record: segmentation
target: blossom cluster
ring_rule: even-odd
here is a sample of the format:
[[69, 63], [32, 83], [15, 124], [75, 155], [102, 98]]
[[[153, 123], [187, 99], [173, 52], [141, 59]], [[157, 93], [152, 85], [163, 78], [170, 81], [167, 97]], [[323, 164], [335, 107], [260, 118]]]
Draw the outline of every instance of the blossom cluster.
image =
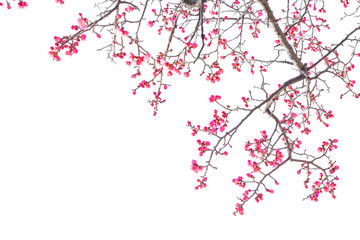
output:
[[[260, 111], [267, 115], [274, 124], [272, 128], [260, 131], [260, 135], [245, 142], [245, 150], [251, 158], [246, 161], [251, 172], [233, 179], [234, 184], [244, 189], [235, 207], [236, 213], [244, 214], [244, 204], [252, 198], [257, 202], [263, 200], [264, 192], [273, 193], [268, 182], [278, 183], [273, 174], [281, 167], [289, 162], [294, 162], [301, 165], [297, 172], [307, 174], [304, 183], [306, 188], [311, 187], [312, 193], [307, 197], [315, 202], [323, 191], [334, 195], [337, 177], [332, 176], [339, 168], [329, 155], [337, 146], [337, 139], [328, 139], [308, 151], [302, 149], [304, 139], [316, 129], [310, 129], [310, 120], [317, 120], [328, 128], [330, 119], [334, 118], [333, 111], [325, 110], [321, 102], [323, 89], [330, 89], [325, 75], [328, 74], [342, 82], [346, 91], [339, 97], [349, 94], [359, 99], [360, 93], [355, 90], [356, 82], [352, 76], [355, 68], [354, 57], [360, 55], [359, 45], [350, 33], [341, 42], [328, 44], [318, 33], [331, 30], [327, 19], [324, 1], [308, 1], [307, 5], [300, 1], [294, 1], [287, 6], [287, 10], [277, 11], [269, 11], [271, 2], [265, 0], [251, 1], [244, 5], [240, 0], [235, 0], [230, 4], [222, 2], [207, 1], [202, 9], [165, 1], [158, 1], [149, 6], [135, 2], [105, 1], [103, 10], [96, 19], [91, 21], [81, 15], [71, 28], [75, 33], [68, 36], [54, 38], [55, 44], [51, 49], [50, 54], [55, 60], [60, 61], [59, 53], [63, 51], [70, 56], [77, 53], [79, 43], [86, 40], [85, 32], [91, 31], [101, 38], [96, 29], [109, 33], [112, 39], [105, 48], [111, 60], [121, 60], [132, 69], [131, 78], [138, 80], [132, 92], [136, 96], [137, 90], [155, 88], [152, 99], [148, 101], [156, 116], [159, 105], [167, 101], [161, 93], [170, 86], [168, 81], [182, 77], [189, 77], [200, 64], [201, 74], [208, 83], [218, 83], [224, 76], [224, 66], [228, 64], [237, 73], [241, 73], [244, 68], [249, 69], [251, 78], [255, 85], [248, 96], [242, 96], [239, 105], [244, 107], [231, 108], [221, 103], [221, 96], [214, 94], [209, 97], [209, 102], [217, 104], [224, 109], [213, 111], [210, 121], [203, 126], [195, 125], [188, 121], [192, 136], [202, 133], [211, 139], [198, 139], [196, 144], [199, 156], [209, 156], [203, 165], [195, 160], [191, 161], [191, 170], [202, 175], [197, 181], [196, 189], [206, 188], [208, 168], [217, 169], [211, 161], [218, 155], [228, 156], [227, 149], [232, 147], [232, 140], [244, 122], [251, 118], [253, 113]], [[276, 34], [268, 39], [274, 57], [264, 58], [265, 54], [256, 54], [258, 46], [248, 39], [259, 39], [269, 29], [270, 23]], [[279, 85], [267, 79], [267, 74], [273, 70], [272, 66], [280, 64], [289, 73], [288, 80]], [[153, 31], [166, 41], [162, 50], [155, 51], [152, 45], [144, 44], [149, 31]], [[353, 49], [350, 57], [340, 54], [338, 47], [345, 46], [346, 41]], [[238, 112], [239, 116], [233, 126], [229, 126], [229, 115]], [[311, 184], [310, 174], [320, 172], [320, 177]], [[349, 7], [351, 1], [339, 0], [344, 9]], [[149, 69], [151, 73], [147, 78], [141, 75]], [[27, 4], [23, 1], [18, 6], [22, 8]], [[290, 76], [295, 68], [297, 76]], [[63, 0], [56, 0], [57, 3], [63, 4]], [[262, 81], [253, 81], [258, 76]], [[345, 15], [350, 18], [354, 13]], [[315, 154], [307, 153], [314, 150]], [[324, 168], [322, 160], [326, 161]], [[234, 39], [234, 32], [238, 34]]]
[[[18, 4], [17, 2], [19, 9], [23, 9], [27, 7], [28, 7], [28, 6], [27, 2], [26, 2], [22, 0], [18, 0]], [[6, 5], [7, 9], [9, 9], [10, 11], [11, 7], [11, 3], [8, 1], [6, 1]], [[0, 3], [0, 7], [4, 5], [1, 1]], [[12, 0], [14, 1], [16, 0]]]
[[192, 169], [195, 173], [199, 173], [198, 172], [203, 170], [203, 166], [198, 165], [196, 160], [192, 160], [191, 171]]
[[[54, 37], [55, 42], [54, 46], [51, 46], [50, 49], [49, 53], [52, 58], [57, 61], [61, 60], [59, 53], [64, 50], [66, 55], [71, 56], [78, 53], [78, 47], [80, 42], [86, 40], [86, 34], [83, 33], [87, 30], [87, 29], [89, 22], [88, 18], [83, 17], [81, 13], [79, 13], [80, 18], [78, 18], [77, 23], [78, 21], [78, 25], [72, 25], [71, 28], [72, 30], [77, 31], [74, 35], [61, 37], [57, 36]], [[97, 34], [98, 36], [99, 38], [99, 34]]]
[[207, 186], [207, 182], [206, 184], [207, 178], [208, 177], [203, 177], [202, 180], [198, 179], [197, 180], [198, 184], [199, 183], [196, 187], [195, 185], [195, 190], [201, 189], [204, 188], [208, 187]]

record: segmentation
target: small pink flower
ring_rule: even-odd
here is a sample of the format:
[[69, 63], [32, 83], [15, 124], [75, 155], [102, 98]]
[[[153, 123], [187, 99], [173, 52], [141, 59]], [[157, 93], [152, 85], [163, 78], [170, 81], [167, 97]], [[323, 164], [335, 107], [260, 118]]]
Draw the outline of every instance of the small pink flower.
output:
[[62, 0], [55, 0], [56, 3], [64, 4], [64, 1]]
[[147, 53], [144, 58], [145, 61], [149, 60], [151, 58], [151, 54], [149, 53]]
[[133, 53], [131, 51], [130, 54], [129, 58], [133, 61], [134, 61], [135, 57]]
[[28, 6], [26, 2], [24, 1], [20, 1], [18, 2], [19, 8], [21, 8], [22, 9]]
[[124, 36], [126, 36], [130, 33], [129, 32], [124, 30], [124, 28], [116, 28], [116, 31], [120, 33]]
[[153, 28], [153, 21], [149, 21], [147, 25], [147, 26], [151, 28], [152, 26]]
[[52, 57], [54, 60], [59, 61], [62, 59], [58, 56], [58, 54], [52, 51], [49, 52], [49, 53]]
[[87, 27], [86, 22], [81, 18], [80, 18], [76, 21], [78, 21], [78, 24], [81, 30], [85, 30]]
[[131, 6], [129, 6], [125, 8], [126, 13], [127, 12], [129, 12], [133, 11], [134, 8]]

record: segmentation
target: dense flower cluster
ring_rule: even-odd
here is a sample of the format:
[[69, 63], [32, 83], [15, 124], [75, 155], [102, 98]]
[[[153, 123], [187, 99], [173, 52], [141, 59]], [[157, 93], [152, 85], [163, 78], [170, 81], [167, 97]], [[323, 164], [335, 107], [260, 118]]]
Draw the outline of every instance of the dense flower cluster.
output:
[[[305, 4], [301, 1], [291, 1], [278, 11], [272, 11], [272, 3], [267, 0], [222, 2], [209, 0], [201, 7], [189, 7], [185, 5], [168, 1], [156, 1], [149, 5], [117, 0], [115, 1], [104, 1], [98, 6], [101, 12], [96, 18], [91, 20], [79, 14], [76, 25], [71, 26], [72, 34], [61, 37], [56, 35], [49, 53], [54, 60], [61, 61], [60, 54], [71, 56], [78, 53], [79, 44], [87, 39], [87, 32], [91, 32], [98, 38], [109, 36], [110, 42], [104, 47], [112, 61], [120, 60], [132, 69], [131, 78], [137, 80], [132, 91], [135, 96], [140, 89], [153, 89], [152, 99], [148, 101], [153, 110], [153, 115], [157, 114], [159, 105], [166, 102], [162, 94], [170, 85], [168, 81], [179, 78], [192, 76], [194, 67], [202, 70], [200, 74], [207, 82], [214, 83], [218, 82], [224, 77], [225, 66], [230, 66], [238, 75], [248, 71], [254, 86], [247, 96], [239, 97], [239, 106], [232, 108], [228, 105], [221, 103], [221, 95], [211, 95], [209, 99], [210, 103], [219, 105], [222, 109], [213, 111], [210, 121], [205, 126], [195, 125], [188, 121], [192, 136], [203, 134], [210, 139], [196, 140], [199, 155], [208, 157], [204, 164], [192, 159], [191, 170], [198, 174], [203, 174], [197, 181], [196, 189], [206, 188], [208, 168], [217, 169], [212, 160], [217, 156], [227, 156], [234, 137], [242, 126], [258, 112], [263, 113], [272, 123], [261, 128], [260, 135], [245, 142], [245, 151], [249, 153], [248, 166], [251, 171], [232, 180], [235, 185], [244, 188], [235, 207], [235, 214], [244, 214], [244, 206], [252, 197], [257, 203], [264, 199], [264, 193], [275, 193], [270, 187], [271, 183], [279, 184], [274, 175], [285, 164], [292, 163], [300, 165], [296, 173], [305, 175], [304, 187], [311, 191], [307, 198], [317, 202], [321, 192], [330, 193], [335, 199], [336, 182], [339, 178], [333, 174], [340, 168], [329, 154], [337, 148], [338, 139], [328, 138], [311, 149], [305, 149], [303, 142], [316, 131], [310, 121], [319, 121], [325, 128], [330, 126], [328, 122], [334, 117], [333, 111], [324, 108], [321, 102], [324, 90], [330, 90], [330, 83], [338, 79], [345, 88], [340, 98], [349, 95], [359, 99], [360, 93], [354, 75], [356, 57], [360, 57], [360, 42], [355, 35], [360, 28], [356, 25], [341, 41], [328, 43], [331, 39], [324, 39], [320, 33], [331, 29], [327, 19], [326, 3], [338, 4], [348, 11], [344, 17], [350, 18], [358, 14], [360, 1], [330, 1], [326, 0], [316, 1], [310, 0]], [[148, 36], [150, 30], [166, 41], [161, 50], [155, 50], [155, 44], [147, 45], [144, 36]], [[276, 73], [285, 81], [280, 84], [268, 79], [268, 73], [274, 71], [272, 66], [281, 65], [283, 70]], [[260, 38], [268, 41], [269, 46], [261, 46], [263, 51], [269, 50], [268, 54], [255, 54], [260, 46], [249, 40]], [[29, 6], [25, 1], [17, 0], [20, 9]], [[262, 35], [271, 28], [275, 34], [266, 38]], [[344, 55], [340, 49], [344, 46], [349, 46], [350, 52]], [[229, 115], [234, 116], [234, 121], [230, 126]], [[152, 74], [148, 76], [141, 75], [149, 70]], [[64, 0], [55, 0], [56, 3], [64, 4]], [[7, 9], [11, 8], [10, 2], [6, 1]], [[315, 177], [312, 172], [319, 173], [319, 177]]]
[[199, 173], [198, 172], [203, 170], [203, 166], [200, 166], [198, 165], [196, 160], [193, 160], [192, 163], [191, 168], [195, 173]]
[[66, 55], [71, 56], [78, 53], [78, 47], [80, 42], [86, 40], [86, 34], [84, 34], [88, 27], [89, 21], [88, 19], [83, 17], [81, 13], [79, 13], [80, 18], [78, 18], [77, 23], [78, 21], [78, 25], [73, 25], [72, 24], [71, 29], [78, 32], [73, 36], [67, 36], [61, 37], [55, 36], [54, 38], [55, 42], [54, 46], [50, 47], [50, 49], [49, 53], [52, 58], [57, 61], [59, 61], [62, 59], [59, 57], [59, 53], [64, 50]]

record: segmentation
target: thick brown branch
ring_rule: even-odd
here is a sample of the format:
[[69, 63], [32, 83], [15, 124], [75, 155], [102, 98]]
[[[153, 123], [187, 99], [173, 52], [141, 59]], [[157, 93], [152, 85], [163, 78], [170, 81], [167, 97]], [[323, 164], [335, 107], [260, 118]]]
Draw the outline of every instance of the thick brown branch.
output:
[[282, 43], [282, 44], [287, 51], [291, 59], [292, 59], [299, 70], [305, 70], [305, 66], [304, 65], [296, 54], [286, 38], [285, 34], [282, 31], [279, 26], [275, 17], [266, 0], [258, 0], [259, 2], [263, 7], [265, 11], [266, 11], [274, 29], [274, 30], [280, 39]]

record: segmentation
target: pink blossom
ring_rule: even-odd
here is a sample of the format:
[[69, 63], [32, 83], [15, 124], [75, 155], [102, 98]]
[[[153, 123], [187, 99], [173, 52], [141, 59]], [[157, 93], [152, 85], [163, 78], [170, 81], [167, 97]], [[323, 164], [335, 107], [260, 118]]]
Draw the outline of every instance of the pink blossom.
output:
[[86, 22], [81, 18], [80, 18], [76, 21], [78, 21], [78, 24], [81, 30], [85, 30], [87, 27]]
[[244, 214], [242, 205], [238, 203], [236, 203], [236, 208], [235, 206], [236, 212], [237, 210], [239, 214], [242, 215]]
[[151, 58], [151, 54], [149, 53], [147, 53], [144, 58], [145, 61], [149, 60]]
[[24, 1], [20, 1], [18, 2], [19, 8], [21, 8], [22, 9], [28, 6], [26, 2]]
[[120, 33], [124, 36], [126, 36], [130, 33], [129, 32], [124, 30], [124, 28], [116, 28], [116, 31]]
[[127, 12], [130, 12], [134, 10], [134, 8], [133, 7], [129, 5], [129, 6], [125, 8], [126, 13]]
[[209, 99], [210, 102], [215, 102], [216, 100], [220, 100], [221, 98], [221, 96], [217, 95], [213, 96], [215, 95], [211, 95]]
[[54, 60], [59, 61], [62, 59], [58, 56], [58, 54], [53, 51], [50, 51], [49, 53], [52, 57]]
[[192, 160], [191, 171], [192, 169], [195, 173], [199, 173], [198, 172], [203, 170], [203, 166], [200, 166], [198, 165], [196, 160]]

